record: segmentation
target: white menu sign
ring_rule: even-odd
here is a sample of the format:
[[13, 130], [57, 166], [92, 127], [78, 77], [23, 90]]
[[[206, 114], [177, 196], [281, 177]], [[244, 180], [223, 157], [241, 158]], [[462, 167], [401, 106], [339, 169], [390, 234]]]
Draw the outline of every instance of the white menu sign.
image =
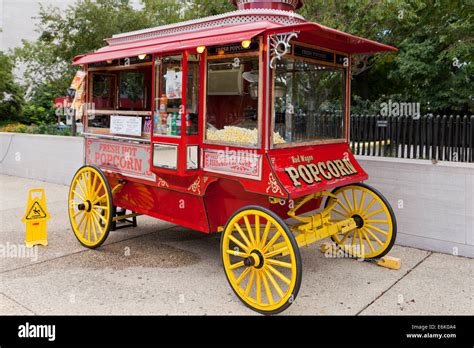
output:
[[142, 117], [128, 116], [120, 116], [116, 115], [111, 117], [110, 122], [110, 133], [115, 134], [135, 136], [142, 136]]

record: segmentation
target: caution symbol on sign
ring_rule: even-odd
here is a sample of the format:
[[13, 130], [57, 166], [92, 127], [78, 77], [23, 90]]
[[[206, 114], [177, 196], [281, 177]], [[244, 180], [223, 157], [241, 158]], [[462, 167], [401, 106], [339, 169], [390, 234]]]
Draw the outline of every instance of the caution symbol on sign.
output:
[[37, 200], [33, 200], [33, 204], [28, 212], [25, 217], [25, 220], [33, 220], [44, 219], [48, 217], [47, 213], [45, 211]]
[[[44, 189], [31, 189], [28, 194], [28, 199], [26, 212], [23, 217], [22, 221], [26, 223], [26, 233], [25, 244], [29, 247], [38, 244], [46, 246], [48, 245], [46, 220], [50, 219], [50, 216], [46, 208], [46, 199]], [[33, 198], [33, 195], [39, 195], [40, 197]]]

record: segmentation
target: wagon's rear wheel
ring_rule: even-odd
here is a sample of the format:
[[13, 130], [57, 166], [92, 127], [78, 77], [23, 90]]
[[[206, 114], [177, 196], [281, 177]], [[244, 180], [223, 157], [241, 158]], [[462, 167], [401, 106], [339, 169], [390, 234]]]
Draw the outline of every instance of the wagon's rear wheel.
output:
[[[331, 221], [336, 222], [353, 217], [359, 228], [345, 233], [339, 233], [332, 236], [333, 241], [341, 247], [345, 251], [353, 256], [362, 257], [366, 259], [379, 258], [387, 254], [391, 249], [395, 241], [397, 230], [396, 219], [393, 211], [389, 203], [380, 192], [369, 186], [364, 184], [354, 184], [335, 189], [332, 193], [337, 196], [337, 201], [334, 207], [331, 211]], [[334, 198], [330, 197], [326, 203], [327, 206]]]
[[226, 276], [232, 288], [238, 297], [250, 308], [263, 314], [274, 314], [284, 311], [295, 299], [300, 287], [302, 273], [301, 258], [298, 247], [293, 235], [286, 224], [274, 213], [261, 207], [249, 206], [241, 209], [232, 215], [227, 223], [221, 238], [221, 253]]
[[113, 213], [111, 189], [103, 172], [98, 168], [94, 166], [82, 166], [76, 173], [71, 184], [69, 194], [69, 217], [71, 225], [75, 235], [81, 244], [89, 248], [97, 248], [104, 242], [109, 233], [112, 222]]

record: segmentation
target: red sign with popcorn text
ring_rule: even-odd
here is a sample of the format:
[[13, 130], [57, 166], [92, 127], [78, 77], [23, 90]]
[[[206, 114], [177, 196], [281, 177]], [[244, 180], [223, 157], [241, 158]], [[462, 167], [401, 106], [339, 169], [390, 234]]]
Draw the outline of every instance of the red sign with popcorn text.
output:
[[333, 144], [325, 144], [296, 148], [298, 147], [273, 150], [270, 153], [270, 161], [277, 178], [282, 185], [292, 198], [302, 197], [315, 192], [330, 190], [334, 188], [367, 180], [368, 175], [361, 167], [352, 153], [347, 143], [335, 143]]
[[153, 181], [156, 179], [154, 174], [150, 170], [150, 166], [149, 162], [151, 155], [151, 149], [149, 145], [141, 144], [122, 143], [115, 141], [110, 141], [90, 138], [86, 140], [86, 164], [95, 165], [104, 170], [124, 175]]

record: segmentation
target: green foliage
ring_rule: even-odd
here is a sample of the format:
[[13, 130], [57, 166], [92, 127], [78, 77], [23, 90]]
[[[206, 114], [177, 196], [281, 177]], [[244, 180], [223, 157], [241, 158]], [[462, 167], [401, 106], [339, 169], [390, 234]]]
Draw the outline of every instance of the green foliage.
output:
[[[315, 0], [306, 2], [306, 6], [302, 10], [307, 18], [347, 32], [398, 47], [400, 51], [396, 53], [378, 54], [368, 60], [368, 64], [371, 68], [353, 77], [353, 93], [361, 98], [355, 98], [355, 104], [367, 100], [378, 103], [379, 100], [397, 99], [403, 101], [420, 103], [423, 112], [454, 113], [473, 112], [472, 78], [474, 74], [474, 40], [472, 36], [474, 29], [474, 3], [469, 0], [360, 0], [354, 1]], [[369, 107], [365, 102], [359, 106]]]
[[15, 81], [12, 71], [14, 66], [12, 61], [9, 56], [0, 51], [0, 121], [11, 120], [18, 119], [21, 111], [24, 100], [22, 91], [19, 85]]
[[59, 127], [55, 124], [27, 125], [19, 123], [11, 123], [4, 125], [0, 125], [0, 132], [28, 133], [29, 134], [46, 134], [53, 135], [70, 136], [71, 132], [70, 128], [66, 127]]

